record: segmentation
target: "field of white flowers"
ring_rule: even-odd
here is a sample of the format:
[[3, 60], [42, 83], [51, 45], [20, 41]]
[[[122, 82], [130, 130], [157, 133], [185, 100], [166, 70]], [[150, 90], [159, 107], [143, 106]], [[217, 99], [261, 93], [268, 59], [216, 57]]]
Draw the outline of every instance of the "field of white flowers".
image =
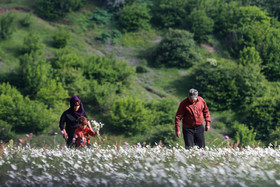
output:
[[274, 148], [255, 148], [247, 147], [241, 150], [238, 148], [211, 148], [199, 149], [195, 148], [190, 150], [180, 147], [167, 148], [160, 146], [155, 147], [136, 145], [118, 145], [102, 147], [95, 143], [91, 148], [75, 149], [69, 149], [65, 147], [58, 147], [54, 149], [34, 148], [26, 147], [6, 148], [2, 149], [0, 156], [0, 186], [134, 186], [215, 186], [280, 186], [280, 147]]

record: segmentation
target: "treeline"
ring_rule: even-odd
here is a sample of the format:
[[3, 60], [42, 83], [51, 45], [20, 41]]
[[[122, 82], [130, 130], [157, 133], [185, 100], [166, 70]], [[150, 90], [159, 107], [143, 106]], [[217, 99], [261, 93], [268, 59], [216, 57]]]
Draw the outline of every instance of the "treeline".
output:
[[[260, 141], [267, 143], [280, 140], [279, 113], [280, 73], [280, 37], [278, 15], [280, 10], [273, 6], [278, 2], [274, 0], [263, 1], [239, 0], [235, 1], [219, 0], [95, 0], [94, 3], [99, 7], [94, 10], [89, 20], [97, 24], [115, 23], [115, 30], [103, 32], [95, 39], [105, 42], [111, 41], [114, 45], [124, 32], [133, 32], [152, 28], [157, 29], [165, 33], [160, 43], [155, 47], [142, 53], [151, 67], [172, 67], [189, 69], [189, 73], [183, 81], [196, 88], [205, 99], [213, 112], [229, 111], [230, 115], [220, 122], [220, 128], [226, 127], [230, 129], [233, 137], [245, 145]], [[149, 103], [135, 98], [122, 98], [121, 96], [131, 85], [136, 70], [130, 67], [126, 61], [118, 60], [112, 56], [102, 57], [78, 55], [67, 47], [72, 34], [62, 28], [52, 36], [52, 46], [56, 49], [52, 57], [45, 58], [43, 50], [45, 45], [51, 45], [42, 42], [41, 38], [32, 33], [25, 38], [23, 45], [19, 46], [20, 56], [20, 64], [19, 68], [5, 75], [0, 89], [1, 125], [5, 130], [1, 134], [11, 135], [15, 132], [31, 132], [38, 133], [51, 128], [55, 128], [55, 118], [59, 118], [56, 113], [66, 106], [65, 100], [72, 95], [77, 95], [102, 119], [106, 120], [107, 127], [116, 133], [122, 133], [131, 136], [144, 132], [151, 127], [149, 138], [152, 142], [157, 137], [169, 143], [175, 142], [173, 131], [173, 119], [178, 103], [172, 99], [166, 98], [158, 102]], [[63, 17], [69, 12], [77, 10], [92, 1], [76, 0], [36, 0], [34, 6], [36, 14], [44, 19], [54, 21]], [[31, 23], [28, 16], [22, 20], [15, 20], [13, 15], [9, 13], [0, 17], [0, 35], [3, 40], [9, 39], [13, 31], [13, 22], [20, 21], [22, 27], [28, 27]], [[217, 41], [225, 53], [219, 55], [203, 53], [198, 44], [205, 43], [216, 46]]]

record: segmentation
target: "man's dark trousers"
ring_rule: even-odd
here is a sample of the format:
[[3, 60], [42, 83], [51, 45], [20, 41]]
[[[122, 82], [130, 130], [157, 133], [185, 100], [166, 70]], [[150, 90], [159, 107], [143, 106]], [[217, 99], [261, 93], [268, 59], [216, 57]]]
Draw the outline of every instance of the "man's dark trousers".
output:
[[183, 128], [183, 132], [185, 144], [185, 147], [188, 149], [194, 146], [195, 145], [199, 147], [200, 148], [204, 148], [205, 146], [204, 125], [200, 125], [192, 128]]

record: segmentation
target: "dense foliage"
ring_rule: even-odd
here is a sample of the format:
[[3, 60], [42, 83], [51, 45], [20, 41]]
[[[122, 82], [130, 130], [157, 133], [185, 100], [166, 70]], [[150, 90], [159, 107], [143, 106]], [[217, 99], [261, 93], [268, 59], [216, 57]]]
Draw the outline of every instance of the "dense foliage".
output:
[[[129, 136], [143, 134], [149, 129], [146, 137], [151, 142], [161, 139], [167, 144], [175, 142], [171, 127], [179, 100], [171, 100], [169, 95], [182, 98], [181, 90], [186, 97], [187, 89], [195, 87], [206, 101], [211, 111], [225, 114], [232, 113], [231, 120], [220, 117], [216, 126], [231, 134], [235, 139], [246, 145], [259, 141], [266, 143], [280, 140], [279, 135], [280, 53], [280, 35], [279, 8], [276, 0], [261, 1], [245, 0], [153, 0], [105, 0], [36, 0], [33, 7], [22, 2], [27, 7], [34, 8], [36, 15], [24, 8], [18, 15], [12, 12], [0, 14], [0, 66], [6, 67], [0, 74], [1, 95], [0, 106], [0, 123], [5, 132], [4, 141], [15, 135], [14, 133], [31, 132], [38, 133], [48, 131], [57, 126], [59, 115], [65, 109], [70, 96], [77, 95], [82, 99], [89, 111], [115, 128], [107, 129], [113, 133], [121, 132]], [[155, 87], [162, 87], [164, 94], [158, 94], [153, 90], [149, 90], [142, 84], [151, 84], [155, 71], [160, 71], [160, 68], [175, 68], [179, 71], [186, 70], [171, 83], [154, 83]], [[127, 48], [122, 45], [128, 40], [133, 44], [141, 40], [142, 46]], [[143, 99], [145, 90], [151, 93], [157, 99]], [[136, 93], [134, 100], [128, 97]], [[206, 51], [200, 46], [206, 46]], [[166, 79], [175, 77], [170, 75]]]

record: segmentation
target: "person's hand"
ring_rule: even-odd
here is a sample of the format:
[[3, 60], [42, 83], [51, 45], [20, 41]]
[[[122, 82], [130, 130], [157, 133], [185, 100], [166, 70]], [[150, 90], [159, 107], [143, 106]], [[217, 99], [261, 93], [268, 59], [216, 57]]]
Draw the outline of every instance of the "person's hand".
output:
[[64, 131], [63, 137], [66, 141], [68, 139], [68, 135], [66, 131]]
[[178, 131], [176, 131], [176, 136], [179, 138], [181, 134], [180, 130]]
[[100, 135], [99, 130], [97, 130], [96, 133], [98, 135]]
[[205, 131], [209, 131], [210, 129], [210, 123], [211, 122], [207, 121], [206, 120]]

